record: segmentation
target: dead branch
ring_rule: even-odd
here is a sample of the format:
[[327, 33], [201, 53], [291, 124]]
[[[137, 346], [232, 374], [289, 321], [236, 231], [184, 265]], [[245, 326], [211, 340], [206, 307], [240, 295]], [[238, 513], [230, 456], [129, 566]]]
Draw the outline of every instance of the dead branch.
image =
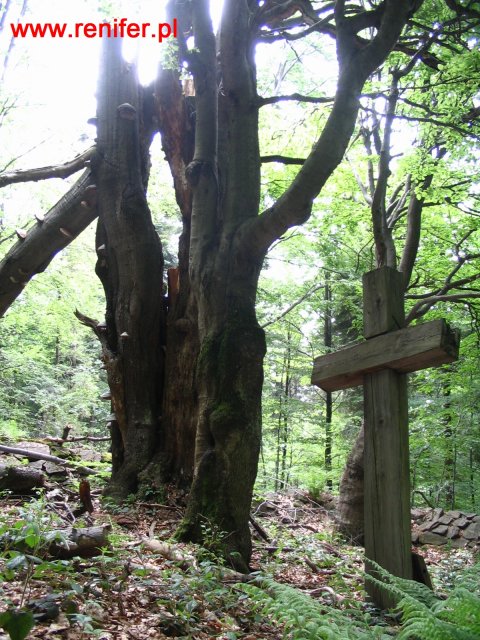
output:
[[261, 325], [261, 328], [264, 329], [269, 326], [279, 321], [289, 313], [296, 307], [312, 295], [317, 291], [321, 289], [325, 288], [325, 284], [318, 284], [313, 286], [302, 296], [296, 301], [287, 307], [281, 314]]
[[249, 520], [255, 530], [262, 539], [266, 542], [270, 542], [270, 539], [264, 528], [252, 517], [254, 516], [250, 516]]
[[320, 104], [333, 103], [334, 99], [333, 97], [322, 97], [308, 96], [297, 93], [292, 93], [294, 94], [265, 97], [259, 98], [258, 103], [260, 107], [267, 105], [274, 104], [284, 101], [294, 101], [307, 103]]
[[102, 549], [108, 546], [108, 532], [111, 528], [110, 524], [86, 528], [71, 528], [63, 531], [59, 531], [60, 540], [53, 542], [48, 549], [49, 554], [60, 559], [66, 559], [78, 556], [85, 558], [90, 558], [96, 556], [101, 555]]
[[302, 165], [305, 163], [305, 159], [303, 158], [290, 157], [277, 154], [275, 155], [261, 156], [260, 160], [263, 163], [267, 163], [276, 162], [281, 163], [287, 165]]
[[184, 570], [192, 565], [192, 560], [177, 551], [173, 546], [154, 539], [143, 537], [142, 542], [146, 548], [156, 554], [158, 554], [170, 561], [178, 563], [180, 567]]
[[41, 440], [41, 442], [49, 442], [55, 444], [62, 445], [66, 443], [75, 442], [87, 441], [88, 442], [105, 442], [111, 440], [110, 436], [97, 437], [93, 436], [74, 436], [67, 438], [48, 436]]
[[63, 459], [59, 457], [19, 448], [2, 445], [0, 445], [0, 451], [14, 455], [18, 455], [33, 460], [43, 460], [68, 467], [76, 470], [77, 472], [85, 474], [95, 474], [98, 472], [94, 470]]
[[72, 160], [62, 164], [43, 167], [25, 170], [18, 170], [10, 172], [5, 172], [0, 175], [0, 188], [11, 184], [23, 182], [33, 182], [53, 178], [66, 178], [85, 167], [87, 162], [92, 158], [96, 147], [92, 147], [76, 157]]
[[141, 506], [149, 508], [156, 508], [175, 511], [181, 511], [181, 508], [179, 507], [172, 506], [154, 503], [144, 502], [136, 502], [136, 506]]
[[93, 179], [88, 169], [70, 189], [47, 214], [44, 218], [37, 218], [37, 222], [29, 229], [24, 238], [18, 240], [8, 252], [0, 263], [0, 318], [7, 310], [33, 276], [44, 271], [58, 252], [72, 242], [97, 216], [97, 211], [93, 195]]

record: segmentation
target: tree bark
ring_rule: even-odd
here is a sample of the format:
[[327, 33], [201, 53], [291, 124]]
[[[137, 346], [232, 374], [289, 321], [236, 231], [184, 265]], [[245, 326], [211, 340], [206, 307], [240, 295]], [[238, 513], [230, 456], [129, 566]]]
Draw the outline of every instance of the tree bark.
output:
[[177, 291], [168, 294], [166, 359], [165, 366], [165, 392], [163, 400], [162, 433], [163, 440], [160, 460], [154, 461], [157, 468], [159, 462], [163, 478], [185, 488], [190, 486], [193, 476], [195, 437], [198, 414], [195, 368], [199, 347], [196, 300], [192, 292], [189, 271], [192, 200], [192, 190], [186, 178], [186, 170], [194, 155], [195, 129], [194, 107], [195, 97], [183, 95], [178, 71], [162, 69], [155, 84], [155, 111], [162, 140], [162, 146], [173, 177], [176, 200], [180, 210], [183, 228], [179, 241], [177, 281]]
[[248, 521], [261, 441], [261, 395], [265, 346], [264, 333], [258, 325], [255, 314], [256, 286], [263, 258], [238, 241], [238, 229], [244, 221], [257, 215], [259, 202], [260, 155], [258, 145], [258, 111], [253, 58], [253, 44], [248, 24], [249, 12], [246, 3], [226, 2], [219, 41], [219, 54], [222, 89], [219, 94], [217, 89], [215, 40], [208, 14], [208, 2], [196, 3], [193, 13], [197, 54], [193, 62], [196, 97], [196, 138], [194, 159], [187, 169], [193, 192], [192, 223], [190, 249], [190, 278], [198, 309], [198, 323], [200, 350], [197, 366], [198, 418], [196, 436], [194, 477], [186, 516], [178, 532], [178, 538], [201, 541], [208, 529], [223, 537], [223, 552], [238, 569], [247, 570], [251, 552], [251, 541]]
[[0, 263], [0, 317], [5, 313], [13, 302], [20, 294], [33, 276], [44, 271], [57, 253], [72, 242], [97, 216], [96, 204], [92, 192], [88, 189], [93, 185], [93, 181], [90, 170], [86, 170], [82, 176], [49, 212], [45, 215], [44, 219], [38, 218], [34, 226], [29, 229], [25, 238], [16, 242]]
[[112, 424], [112, 477], [106, 492], [120, 498], [136, 492], [141, 482], [141, 474], [151, 460], [160, 440], [161, 400], [162, 396], [165, 335], [165, 316], [162, 275], [163, 261], [161, 244], [152, 222], [145, 194], [149, 162], [148, 153], [151, 131], [134, 66], [126, 64], [121, 55], [121, 39], [105, 39], [104, 44], [98, 95], [97, 155], [91, 163], [96, 180], [99, 221], [97, 231], [97, 274], [102, 282], [106, 297], [106, 327], [98, 326], [96, 332], [102, 343], [104, 361], [111, 393], [112, 406], [116, 419]]
[[363, 424], [354, 445], [347, 460], [346, 466], [340, 483], [339, 496], [337, 507], [337, 528], [344, 535], [353, 541], [358, 544], [363, 544], [364, 532], [364, 429]]
[[29, 493], [33, 490], [44, 486], [45, 478], [44, 474], [40, 471], [24, 466], [16, 467], [0, 464], [0, 490], [11, 490], [16, 494]]

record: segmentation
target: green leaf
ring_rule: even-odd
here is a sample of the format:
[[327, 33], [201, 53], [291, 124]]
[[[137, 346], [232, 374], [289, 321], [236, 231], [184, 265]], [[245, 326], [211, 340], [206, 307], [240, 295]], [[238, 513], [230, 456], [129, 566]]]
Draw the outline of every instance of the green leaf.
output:
[[35, 623], [33, 614], [31, 612], [27, 612], [15, 610], [8, 610], [0, 615], [0, 625], [9, 635], [12, 640], [24, 640], [30, 631], [34, 626]]
[[18, 555], [14, 557], [6, 563], [6, 567], [9, 569], [15, 569], [26, 566], [27, 562], [25, 555], [21, 554]]

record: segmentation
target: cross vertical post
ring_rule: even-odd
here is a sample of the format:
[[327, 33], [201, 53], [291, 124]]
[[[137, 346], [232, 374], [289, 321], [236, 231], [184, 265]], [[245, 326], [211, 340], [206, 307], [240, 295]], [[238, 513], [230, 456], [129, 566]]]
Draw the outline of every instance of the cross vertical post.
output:
[[[375, 576], [375, 571], [368, 562], [368, 558], [373, 560], [394, 575], [408, 579], [412, 578], [410, 510], [409, 446], [408, 427], [408, 402], [406, 374], [388, 368], [372, 373], [366, 373], [363, 379], [365, 427], [364, 476], [365, 497], [364, 505], [366, 572]], [[363, 278], [364, 336], [367, 340], [404, 328], [403, 281], [402, 274], [391, 268], [386, 267], [366, 273]], [[383, 609], [395, 605], [390, 595], [367, 579], [366, 590], [371, 599]]]

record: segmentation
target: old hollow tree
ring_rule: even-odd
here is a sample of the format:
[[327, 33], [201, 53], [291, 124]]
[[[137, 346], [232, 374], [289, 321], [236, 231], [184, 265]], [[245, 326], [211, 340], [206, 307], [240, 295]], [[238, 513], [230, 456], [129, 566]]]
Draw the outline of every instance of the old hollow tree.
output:
[[[119, 40], [104, 40], [98, 98], [96, 147], [67, 165], [0, 176], [0, 184], [67, 174], [85, 166], [84, 174], [58, 204], [11, 249], [0, 265], [0, 313], [4, 312], [33, 275], [45, 269], [52, 257], [98, 216], [96, 270], [105, 290], [106, 320], [96, 321], [79, 314], [81, 320], [92, 327], [101, 343], [115, 418], [111, 426], [113, 467], [108, 492], [119, 497], [136, 491], [142, 483], [174, 482], [190, 486], [189, 503], [178, 537], [201, 541], [202, 523], [224, 532], [225, 552], [239, 568], [246, 568], [250, 557], [249, 511], [261, 440], [261, 397], [265, 338], [255, 316], [256, 285], [267, 249], [290, 228], [309, 219], [313, 201], [341, 160], [354, 130], [363, 84], [395, 48], [408, 60], [415, 56], [421, 60], [425, 40], [420, 37], [401, 39], [423, 2], [416, 0], [385, 0], [368, 4], [338, 0], [334, 3], [287, 0], [225, 0], [218, 34], [213, 32], [208, 0], [170, 1], [170, 17], [179, 19], [177, 61], [173, 68], [161, 68], [153, 86], [140, 87], [134, 67], [123, 62]], [[302, 96], [259, 97], [256, 89], [255, 44], [306, 37], [335, 39], [339, 71], [336, 93], [326, 124], [291, 184], [271, 206], [260, 211], [260, 157], [258, 114], [263, 104]], [[148, 147], [158, 131], [171, 170], [183, 227], [179, 243], [178, 268], [168, 273], [169, 291], [165, 301], [162, 247], [150, 216], [146, 195], [150, 168]], [[181, 80], [186, 72], [193, 80], [194, 90], [183, 91]], [[452, 12], [463, 10], [455, 3]]]

